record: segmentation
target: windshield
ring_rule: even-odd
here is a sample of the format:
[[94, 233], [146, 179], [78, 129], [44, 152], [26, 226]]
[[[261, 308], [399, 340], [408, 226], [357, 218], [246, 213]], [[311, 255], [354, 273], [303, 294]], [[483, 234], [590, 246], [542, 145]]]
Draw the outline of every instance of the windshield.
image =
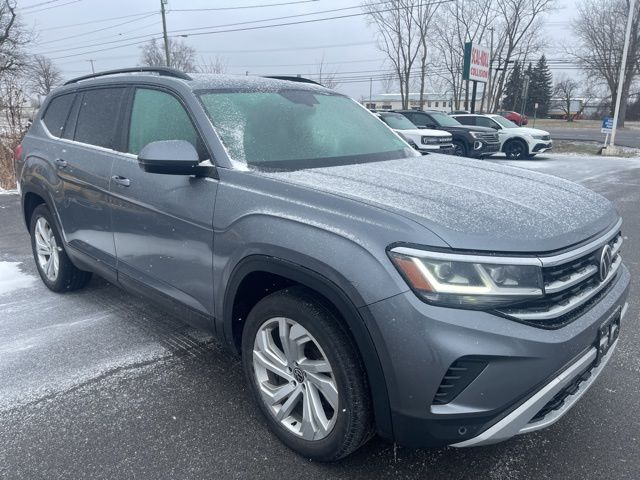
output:
[[385, 113], [380, 115], [381, 119], [390, 127], [394, 129], [403, 130], [410, 130], [417, 129], [416, 125], [414, 124], [404, 116], [400, 114]]
[[231, 158], [254, 166], [287, 169], [307, 168], [402, 158], [416, 155], [413, 150], [375, 117], [349, 98], [338, 94], [303, 90], [281, 90], [277, 91], [210, 91], [198, 95], [205, 109]]
[[502, 127], [507, 128], [518, 128], [518, 125], [511, 121], [501, 116], [495, 116], [490, 118], [496, 122], [499, 123]]
[[429, 112], [432, 118], [438, 122], [439, 126], [452, 127], [461, 126], [462, 124], [453, 118], [448, 115], [438, 112]]

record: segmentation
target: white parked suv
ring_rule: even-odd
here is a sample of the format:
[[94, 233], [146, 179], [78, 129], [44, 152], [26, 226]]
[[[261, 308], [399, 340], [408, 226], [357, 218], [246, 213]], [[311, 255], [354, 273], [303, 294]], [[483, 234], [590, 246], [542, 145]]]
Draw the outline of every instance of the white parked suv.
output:
[[525, 127], [520, 127], [513, 122], [497, 114], [460, 114], [452, 116], [457, 120], [464, 125], [473, 125], [493, 128], [497, 130], [501, 144], [500, 149], [509, 159], [519, 159], [530, 158], [537, 154], [542, 153], [551, 149], [553, 145], [549, 132], [543, 130]]
[[415, 148], [422, 153], [434, 153], [453, 154], [453, 138], [451, 133], [442, 130], [426, 129], [420, 129], [402, 114], [390, 112], [380, 112], [376, 114], [385, 124], [398, 133]]

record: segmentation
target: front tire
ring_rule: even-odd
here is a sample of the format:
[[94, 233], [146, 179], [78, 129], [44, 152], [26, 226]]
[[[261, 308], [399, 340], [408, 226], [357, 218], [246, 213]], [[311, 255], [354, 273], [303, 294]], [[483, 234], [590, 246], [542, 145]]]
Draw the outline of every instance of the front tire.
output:
[[516, 139], [517, 140], [512, 140], [506, 143], [503, 150], [507, 158], [513, 160], [520, 160], [527, 159], [529, 154], [527, 145], [524, 141]]
[[373, 419], [370, 395], [363, 366], [353, 342], [342, 329], [337, 318], [314, 293], [300, 287], [294, 287], [271, 294], [260, 301], [248, 315], [242, 337], [242, 352], [243, 366], [254, 397], [272, 430], [284, 444], [304, 457], [320, 461], [333, 461], [351, 454], [371, 437], [373, 430]]
[[466, 157], [467, 155], [467, 148], [464, 142], [458, 141], [454, 141], [453, 144], [453, 154], [457, 156]]
[[37, 268], [43, 283], [51, 290], [55, 292], [73, 291], [83, 287], [91, 280], [91, 273], [78, 269], [71, 261], [64, 250], [61, 236], [58, 231], [49, 208], [42, 203], [33, 212], [30, 223], [31, 242], [32, 250]]

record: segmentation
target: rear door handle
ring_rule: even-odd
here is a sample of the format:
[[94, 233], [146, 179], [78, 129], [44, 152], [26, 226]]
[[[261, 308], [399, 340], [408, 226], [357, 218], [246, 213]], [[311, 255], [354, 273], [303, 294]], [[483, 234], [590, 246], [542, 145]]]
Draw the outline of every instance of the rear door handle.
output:
[[128, 187], [130, 186], [130, 180], [127, 178], [120, 176], [111, 176], [112, 180], [116, 183], [121, 186]]
[[57, 167], [63, 169], [67, 167], [68, 165], [67, 161], [66, 161], [63, 159], [59, 158], [55, 160]]

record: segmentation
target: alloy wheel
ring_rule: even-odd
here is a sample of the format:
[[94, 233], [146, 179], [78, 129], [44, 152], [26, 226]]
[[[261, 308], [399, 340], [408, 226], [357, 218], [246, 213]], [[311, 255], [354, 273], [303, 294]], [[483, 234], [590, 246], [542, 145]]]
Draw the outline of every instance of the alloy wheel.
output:
[[40, 216], [37, 221], [34, 233], [35, 237], [36, 251], [38, 263], [42, 271], [50, 281], [54, 282], [58, 276], [59, 266], [59, 251], [53, 230], [45, 218]]
[[338, 389], [332, 368], [325, 354], [317, 341], [306, 328], [289, 318], [278, 317], [267, 320], [259, 329], [254, 340], [253, 355], [253, 369], [262, 398], [268, 410], [281, 425], [295, 435], [307, 440], [319, 440], [330, 434], [336, 422], [338, 409]]

